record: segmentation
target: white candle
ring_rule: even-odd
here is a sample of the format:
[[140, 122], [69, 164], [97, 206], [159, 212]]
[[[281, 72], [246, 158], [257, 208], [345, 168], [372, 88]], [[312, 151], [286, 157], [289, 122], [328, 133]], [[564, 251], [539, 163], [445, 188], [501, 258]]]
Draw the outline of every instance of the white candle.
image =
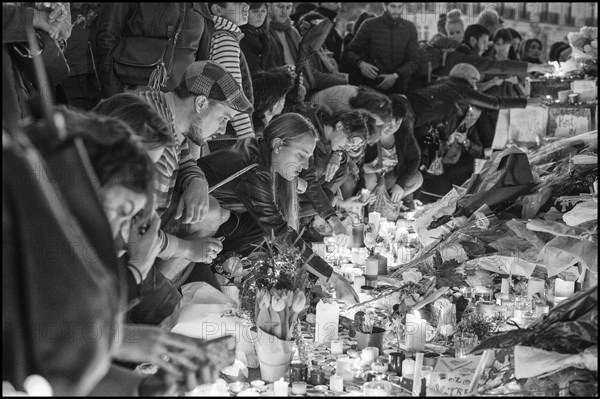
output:
[[315, 338], [315, 342], [320, 343], [327, 342], [338, 339], [339, 313], [339, 307], [338, 303], [334, 301], [331, 303], [326, 303], [320, 300], [316, 307]]
[[412, 358], [408, 358], [402, 361], [402, 375], [410, 375], [414, 374], [415, 360], [411, 359]]
[[421, 376], [423, 361], [423, 356], [424, 356], [423, 352], [418, 352], [416, 353], [414, 369], [413, 386], [412, 396], [419, 396], [421, 391]]
[[359, 275], [361, 276], [355, 276], [354, 279], [355, 291], [357, 287], [358, 289], [366, 284], [366, 279], [364, 275]]
[[331, 354], [334, 355], [338, 355], [343, 354], [343, 341], [341, 340], [333, 340], [335, 341], [331, 341]]
[[277, 396], [288, 396], [288, 383], [282, 378], [279, 380], [274, 382], [274, 395]]
[[369, 365], [374, 362], [375, 358], [375, 354], [371, 347], [366, 347], [368, 348], [364, 348], [361, 352], [361, 358], [362, 362]]
[[420, 315], [418, 311], [414, 311], [414, 315], [409, 313], [406, 316], [406, 343], [408, 347], [409, 351], [414, 352], [423, 351], [425, 345], [426, 325], [426, 321], [420, 318]]
[[502, 279], [501, 288], [501, 293], [504, 294], [509, 294], [510, 282], [510, 278], [504, 278]]
[[367, 347], [373, 352], [374, 356], [374, 360], [378, 359], [379, 357], [379, 348], [377, 347]]
[[569, 297], [574, 293], [575, 283], [574, 281], [566, 281], [556, 277], [555, 282], [555, 291], [554, 296], [557, 297]]
[[330, 390], [334, 392], [343, 392], [343, 390], [344, 380], [342, 376], [337, 374], [335, 374], [330, 376]]
[[367, 276], [376, 276], [378, 275], [379, 263], [379, 259], [375, 256], [373, 256], [366, 259], [365, 274]]
[[527, 300], [531, 300], [534, 294], [539, 293], [544, 294], [544, 283], [545, 283], [543, 279], [535, 278], [531, 278], [528, 280], [527, 293]]

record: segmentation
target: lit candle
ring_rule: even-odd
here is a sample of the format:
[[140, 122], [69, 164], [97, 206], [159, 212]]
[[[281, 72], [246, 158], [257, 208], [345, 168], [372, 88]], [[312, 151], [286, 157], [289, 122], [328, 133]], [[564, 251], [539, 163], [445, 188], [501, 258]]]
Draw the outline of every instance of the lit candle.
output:
[[331, 354], [334, 355], [338, 355], [343, 354], [343, 341], [341, 340], [333, 340], [335, 341], [331, 341]]
[[274, 395], [277, 396], [288, 396], [288, 383], [282, 378], [279, 380], [274, 382]]
[[366, 279], [364, 275], [354, 276], [354, 286], [357, 287], [361, 287], [365, 285], [366, 283]]
[[359, 358], [359, 354], [357, 350], [351, 349], [350, 348], [347, 352], [347, 355], [351, 358], [355, 358], [353, 359]]
[[527, 291], [527, 300], [531, 300], [534, 294], [539, 293], [544, 294], [544, 290], [545, 282], [543, 279], [535, 278], [531, 278], [528, 280]]
[[330, 303], [323, 302], [323, 300], [320, 300], [316, 307], [315, 338], [315, 342], [320, 343], [338, 339], [339, 315], [339, 307], [338, 303], [334, 301]]
[[378, 274], [378, 269], [379, 261], [377, 257], [375, 256], [370, 256], [366, 259], [365, 274], [367, 276], [377, 276]]
[[421, 377], [423, 361], [423, 352], [417, 352], [415, 359], [414, 371], [413, 384], [412, 396], [419, 396], [421, 391]]
[[414, 314], [407, 313], [406, 318], [406, 343], [408, 347], [409, 351], [414, 352], [423, 351], [425, 345], [426, 325], [426, 321], [420, 318], [420, 315], [418, 311], [414, 311]]
[[379, 358], [379, 348], [377, 347], [367, 347], [371, 349], [374, 355], [374, 360], [375, 360]]
[[566, 281], [556, 277], [555, 282], [555, 291], [554, 296], [557, 297], [569, 297], [574, 293], [575, 283], [574, 281]]
[[371, 369], [376, 372], [380, 373], [384, 373], [388, 371], [388, 366], [378, 362], [376, 363], [371, 364]]
[[533, 313], [537, 316], [541, 316], [549, 313], [549, 307], [547, 304], [543, 303], [537, 303], [535, 306], [535, 313]]
[[410, 375], [414, 374], [415, 360], [411, 359], [412, 358], [408, 358], [402, 361], [402, 367], [401, 371], [403, 376], [406, 375]]
[[501, 288], [501, 293], [504, 294], [509, 294], [510, 282], [510, 278], [504, 278], [502, 279]]
[[477, 304], [477, 313], [484, 316], [489, 317], [494, 317], [494, 311], [495, 305], [493, 302], [489, 301], [479, 301]]
[[302, 381], [296, 381], [292, 383], [292, 394], [298, 395], [302, 395], [306, 394], [307, 385], [306, 382]]
[[375, 354], [371, 347], [366, 347], [368, 348], [364, 348], [361, 352], [361, 358], [362, 362], [366, 364], [370, 364], [374, 362], [375, 358]]
[[330, 377], [330, 390], [334, 392], [343, 392], [343, 390], [344, 380], [342, 376], [337, 374], [335, 374]]

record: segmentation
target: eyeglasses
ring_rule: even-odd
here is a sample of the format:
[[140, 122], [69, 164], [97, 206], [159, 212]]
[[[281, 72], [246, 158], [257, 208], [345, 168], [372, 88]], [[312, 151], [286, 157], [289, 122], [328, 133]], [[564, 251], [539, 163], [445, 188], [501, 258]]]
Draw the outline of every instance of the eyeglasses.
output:
[[357, 136], [353, 137], [348, 137], [348, 140], [345, 146], [346, 149], [353, 150], [357, 150], [364, 146], [365, 142], [366, 141], [362, 138]]

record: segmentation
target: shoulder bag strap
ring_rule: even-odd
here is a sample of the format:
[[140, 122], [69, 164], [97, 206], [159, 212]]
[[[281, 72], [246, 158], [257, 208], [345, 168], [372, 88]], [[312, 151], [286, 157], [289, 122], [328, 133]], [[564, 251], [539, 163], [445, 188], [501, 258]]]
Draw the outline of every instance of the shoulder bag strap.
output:
[[158, 90], [163, 87], [165, 87], [168, 79], [169, 79], [173, 65], [176, 43], [184, 22], [186, 13], [186, 3], [182, 2], [180, 5], [180, 10], [178, 22], [175, 34], [172, 38], [169, 38], [165, 52], [170, 57], [167, 64], [164, 59], [165, 55], [163, 54], [162, 62], [156, 67], [149, 78], [148, 87], [154, 90]]
[[[378, 158], [378, 169], [382, 170], [383, 166], [383, 158], [381, 140], [377, 140]], [[378, 173], [378, 185], [385, 185], [384, 177], [384, 173]]]
[[208, 192], [210, 195], [210, 193], [226, 184], [239, 177], [245, 173], [259, 165], [260, 164], [256, 163], [248, 166], [239, 171], [220, 182], [213, 186], [213, 187], [209, 188]]

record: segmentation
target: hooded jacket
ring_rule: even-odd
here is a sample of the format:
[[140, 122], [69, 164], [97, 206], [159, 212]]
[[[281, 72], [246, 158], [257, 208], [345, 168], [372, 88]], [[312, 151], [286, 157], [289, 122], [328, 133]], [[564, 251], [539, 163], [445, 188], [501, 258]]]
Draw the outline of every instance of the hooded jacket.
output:
[[327, 279], [331, 276], [332, 268], [320, 257], [314, 254], [310, 246], [305, 243], [294, 229], [290, 227], [276, 204], [273, 192], [273, 184], [271, 168], [270, 153], [265, 141], [261, 139], [250, 138], [236, 143], [233, 147], [220, 150], [198, 160], [198, 165], [205, 173], [211, 187], [246, 167], [255, 163], [259, 165], [211, 193], [226, 208], [235, 207], [239, 209], [239, 203], [251, 215], [254, 220], [264, 231], [265, 235], [274, 235], [293, 245], [301, 251], [303, 261], [310, 260], [307, 265], [307, 270], [313, 275]]

